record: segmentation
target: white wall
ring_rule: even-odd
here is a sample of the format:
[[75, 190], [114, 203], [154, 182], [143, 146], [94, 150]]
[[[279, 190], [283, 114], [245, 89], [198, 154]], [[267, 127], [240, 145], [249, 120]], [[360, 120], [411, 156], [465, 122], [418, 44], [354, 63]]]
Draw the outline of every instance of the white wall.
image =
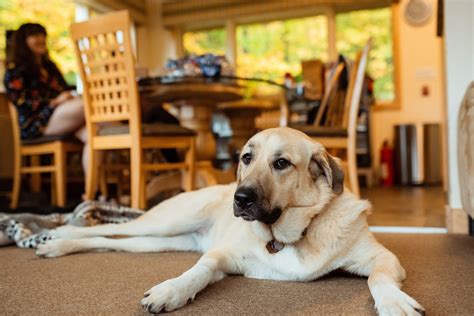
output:
[[457, 157], [457, 120], [459, 108], [466, 89], [469, 83], [474, 80], [474, 0], [445, 0], [445, 45], [446, 67], [446, 84], [448, 135], [449, 197], [449, 205], [451, 209], [455, 209], [462, 208], [459, 184]]

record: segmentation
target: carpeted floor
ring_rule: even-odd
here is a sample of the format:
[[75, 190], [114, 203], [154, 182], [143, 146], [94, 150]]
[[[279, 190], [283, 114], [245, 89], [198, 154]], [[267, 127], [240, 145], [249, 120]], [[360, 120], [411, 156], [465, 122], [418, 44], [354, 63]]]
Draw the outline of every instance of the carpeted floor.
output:
[[[131, 254], [127, 253], [94, 253], [78, 254], [55, 259], [40, 259], [35, 257], [33, 251], [7, 247], [0, 250], [0, 315], [66, 315], [70, 314], [93, 315], [140, 315], [144, 314], [139, 304], [142, 294], [157, 283], [176, 276], [188, 269], [197, 261], [200, 255], [192, 253]], [[334, 273], [317, 281], [306, 283], [252, 280], [237, 276], [232, 276], [210, 286], [198, 295], [193, 303], [175, 313], [180, 314], [206, 314], [210, 315], [237, 314], [255, 315], [266, 314], [374, 315], [373, 302], [368, 289], [366, 279], [352, 276], [342, 273]], [[378, 239], [398, 256], [409, 276], [404, 285], [404, 290], [419, 301], [426, 309], [428, 315], [474, 315], [474, 237], [447, 235], [403, 235], [377, 234]]]

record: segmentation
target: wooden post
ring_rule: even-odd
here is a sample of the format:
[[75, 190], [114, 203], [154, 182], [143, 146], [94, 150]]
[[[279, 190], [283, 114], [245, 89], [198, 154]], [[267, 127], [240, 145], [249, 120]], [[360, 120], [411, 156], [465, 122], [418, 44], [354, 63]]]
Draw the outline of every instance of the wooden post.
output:
[[175, 44], [176, 52], [176, 57], [179, 58], [183, 58], [185, 55], [185, 51], [183, 41], [183, 32], [181, 28], [177, 27], [173, 29], [172, 33]]
[[236, 36], [236, 25], [235, 21], [229, 19], [226, 23], [226, 57], [230, 64], [235, 68], [237, 65], [237, 57]]
[[337, 51], [337, 47], [336, 40], [337, 42], [336, 33], [336, 15], [335, 11], [333, 7], [328, 7], [326, 12], [327, 22], [328, 45], [328, 61], [333, 62], [333, 61], [337, 61], [338, 56]]

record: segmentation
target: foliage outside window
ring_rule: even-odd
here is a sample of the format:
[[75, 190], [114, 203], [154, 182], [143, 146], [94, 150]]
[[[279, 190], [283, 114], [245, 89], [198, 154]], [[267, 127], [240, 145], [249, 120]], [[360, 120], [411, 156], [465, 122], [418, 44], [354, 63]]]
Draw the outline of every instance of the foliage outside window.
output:
[[238, 66], [237, 71], [238, 75], [245, 77], [255, 77], [273, 80], [279, 82], [283, 82], [284, 74], [288, 72], [295, 76], [301, 74], [301, 61], [315, 59], [327, 60], [328, 41], [327, 34], [327, 18], [324, 16], [316, 16], [317, 17], [304, 18], [247, 25], [241, 25], [237, 27], [237, 62]]
[[[50, 57], [57, 65], [62, 72], [65, 78], [68, 83], [74, 85], [76, 80], [77, 67], [72, 42], [69, 35], [69, 28], [71, 23], [74, 22], [75, 10], [75, 5], [72, 0], [0, 0], [0, 65], [4, 62], [6, 57], [5, 54], [6, 41], [5, 34], [6, 30], [16, 30], [22, 23], [39, 23], [45, 27], [48, 34], [47, 41]], [[3, 71], [0, 71], [0, 76], [3, 83]]]
[[186, 32], [183, 36], [183, 44], [185, 51], [186, 55], [193, 54], [200, 55], [210, 53], [217, 55], [224, 55], [226, 48], [226, 31], [222, 28], [218, 28], [220, 29], [215, 29], [203, 31], [193, 32]]
[[373, 46], [369, 56], [368, 73], [374, 80], [374, 93], [376, 100], [388, 102], [394, 100], [395, 96], [393, 54], [392, 45], [391, 8], [382, 8], [384, 9], [354, 11], [349, 13], [339, 14], [336, 17], [336, 26], [337, 50], [338, 52], [351, 58], [355, 57], [356, 52], [361, 50], [369, 38], [373, 37]]

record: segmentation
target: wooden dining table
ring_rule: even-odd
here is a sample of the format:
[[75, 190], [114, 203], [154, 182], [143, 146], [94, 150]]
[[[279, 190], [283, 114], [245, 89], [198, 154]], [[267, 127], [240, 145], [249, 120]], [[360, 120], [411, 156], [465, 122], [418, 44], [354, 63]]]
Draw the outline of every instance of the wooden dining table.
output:
[[[166, 103], [170, 103], [178, 110], [179, 118], [181, 125], [196, 132], [196, 151], [198, 171], [205, 178], [208, 185], [218, 183], [213, 174], [213, 169], [210, 161], [214, 160], [216, 153], [216, 141], [212, 132], [212, 114], [217, 110], [225, 112], [229, 117], [234, 134], [233, 139], [235, 146], [242, 146], [248, 138], [252, 136], [255, 131], [255, 118], [263, 110], [282, 106], [277, 102], [259, 101], [253, 97], [255, 88], [249, 89], [248, 80], [237, 78], [225, 78], [185, 77], [177, 78], [155, 77], [153, 78], [143, 78], [138, 81], [139, 91], [143, 102], [150, 106], [160, 106]], [[287, 114], [283, 105], [283, 117]], [[277, 91], [282, 88], [276, 87]]]
[[200, 77], [198, 78], [192, 78], [168, 80], [161, 78], [150, 78], [139, 80], [139, 86], [140, 94], [147, 104], [156, 105], [162, 105], [165, 103], [170, 103], [179, 110], [179, 118], [181, 125], [195, 131], [197, 134], [196, 144], [197, 160], [211, 160], [215, 157], [216, 144], [211, 127], [212, 119], [212, 115], [219, 103], [236, 101], [242, 99], [246, 88], [233, 81], [218, 81]]

